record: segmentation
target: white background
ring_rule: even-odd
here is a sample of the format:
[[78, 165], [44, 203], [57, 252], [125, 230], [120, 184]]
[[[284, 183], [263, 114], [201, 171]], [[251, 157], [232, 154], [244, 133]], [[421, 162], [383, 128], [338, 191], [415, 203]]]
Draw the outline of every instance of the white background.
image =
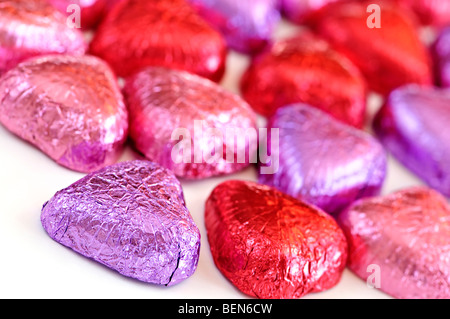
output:
[[[40, 222], [40, 211], [43, 204], [57, 192], [84, 176], [59, 166], [35, 148], [14, 136], [0, 126], [0, 298], [178, 298], [227, 298], [239, 299], [248, 297], [241, 293], [224, 278], [214, 265], [209, 249], [203, 218], [205, 201], [214, 187], [226, 179], [242, 179], [256, 181], [256, 169], [250, 168], [237, 174], [195, 182], [182, 182], [188, 207], [202, 234], [202, 243], [199, 264], [196, 272], [192, 277], [173, 287], [159, 287], [127, 278], [68, 249], [50, 239], [43, 229]], [[386, 294], [368, 287], [365, 282], [346, 270], [339, 284], [329, 291], [307, 295], [305, 298], [390, 298]], [[422, 185], [420, 181], [390, 157], [387, 179], [383, 190], [384, 194], [409, 186]], [[249, 59], [245, 56], [231, 52], [228, 60], [227, 73], [221, 85], [238, 94], [238, 82], [241, 75], [248, 65]], [[296, 31], [296, 27], [283, 22], [276, 31], [276, 38], [286, 37]], [[375, 96], [370, 99], [368, 117], [372, 117], [382, 101]], [[130, 160], [139, 156], [128, 147], [121, 160]]]

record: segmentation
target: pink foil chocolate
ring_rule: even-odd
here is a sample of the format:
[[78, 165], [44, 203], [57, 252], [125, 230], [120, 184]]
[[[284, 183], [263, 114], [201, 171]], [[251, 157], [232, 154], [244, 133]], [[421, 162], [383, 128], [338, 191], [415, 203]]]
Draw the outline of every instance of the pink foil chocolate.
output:
[[88, 29], [94, 27], [98, 24], [103, 16], [108, 1], [112, 0], [46, 0], [49, 2], [56, 8], [62, 12], [70, 17], [79, 18], [74, 15], [80, 14], [79, 20], [81, 28]]
[[61, 165], [76, 171], [89, 172], [115, 162], [121, 153], [122, 147], [127, 137], [128, 123], [127, 111], [115, 77], [107, 64], [95, 57], [89, 56], [50, 55], [30, 59], [20, 64], [0, 77], [0, 123], [16, 135], [35, 146]]
[[374, 122], [374, 129], [383, 144], [397, 159], [429, 185], [444, 194], [450, 197], [450, 166], [448, 165], [450, 156], [450, 91], [428, 87], [422, 87], [414, 85], [410, 85], [398, 89], [392, 92], [384, 105], [378, 113]]
[[[379, 142], [369, 134], [340, 122], [318, 109], [302, 104], [297, 104], [280, 108], [274, 116], [270, 118], [268, 126], [270, 130], [279, 128], [279, 144], [277, 149], [270, 150], [271, 156], [279, 159], [278, 169], [271, 174], [259, 174], [259, 182], [274, 187], [287, 194], [311, 204], [315, 205], [332, 214], [338, 213], [359, 198], [378, 195], [382, 187], [386, 175], [387, 163], [385, 151]], [[271, 141], [266, 145], [274, 145]]]
[[354, 203], [348, 210], [340, 215], [338, 220], [347, 237], [349, 249], [348, 267], [371, 286], [379, 289], [396, 298], [411, 299], [450, 299], [450, 208], [445, 198], [437, 192], [427, 188], [410, 188], [382, 197], [363, 199]]
[[130, 0], [121, 2], [114, 6], [99, 26], [90, 46], [90, 52], [102, 58], [110, 64], [118, 76], [124, 77], [129, 76], [149, 66], [160, 66], [189, 71], [215, 81], [220, 81], [225, 71], [225, 64], [227, 49], [225, 39], [205, 21], [197, 15], [193, 8], [183, 0]]
[[246, 53], [251, 53], [259, 51], [265, 47], [269, 42], [276, 25], [280, 18], [279, 12], [277, 8], [277, 0], [254, 0], [250, 1], [232, 0], [220, 0], [216, 1], [206, 0], [189, 0], [197, 10], [201, 16], [224, 35], [230, 48]]
[[276, 42], [269, 51], [262, 53], [254, 59], [241, 80], [241, 90], [244, 98], [260, 115], [269, 116], [274, 114], [279, 107], [294, 103], [305, 103], [323, 110], [338, 119], [353, 126], [361, 128], [365, 123], [366, 103], [366, 86], [365, 81], [355, 66], [347, 59], [331, 49], [326, 42], [308, 33], [304, 33], [298, 36]]
[[441, 32], [432, 47], [433, 56], [435, 65], [435, 70], [437, 81], [440, 86], [450, 88], [450, 26]]
[[1, 74], [28, 58], [40, 55], [55, 53], [81, 55], [85, 53], [87, 46], [84, 40], [83, 35], [79, 30], [70, 28], [67, 24], [67, 17], [44, 1], [40, 0], [18, 0], [14, 1], [0, 1], [0, 74]]
[[67, 188], [60, 191], [44, 205], [41, 215], [41, 221], [45, 230], [52, 239], [78, 253], [118, 272], [122, 275], [152, 284], [168, 286], [174, 285], [190, 277], [195, 271], [198, 263], [200, 244], [200, 233], [185, 205], [182, 188], [179, 182], [172, 173], [151, 162], [143, 161], [133, 161], [114, 165], [90, 174]]
[[299, 298], [309, 293], [322, 291], [332, 288], [339, 282], [346, 265], [347, 255], [347, 245], [345, 236], [335, 220], [329, 214], [267, 186], [245, 181], [226, 181], [215, 188], [206, 202], [205, 213], [205, 223], [212, 256], [217, 267], [228, 280], [241, 291], [250, 296], [265, 299], [278, 299]]
[[249, 106], [238, 96], [226, 91], [214, 82], [186, 72], [157, 67], [150, 67], [127, 78], [124, 90], [130, 115], [130, 136], [136, 148], [149, 159], [175, 172], [178, 177], [190, 179], [200, 179], [218, 175], [233, 173], [249, 166], [257, 150], [256, 116]]
[[410, 9], [419, 19], [422, 24], [429, 25], [436, 27], [440, 27], [445, 26], [450, 24], [450, 0], [394, 0]]

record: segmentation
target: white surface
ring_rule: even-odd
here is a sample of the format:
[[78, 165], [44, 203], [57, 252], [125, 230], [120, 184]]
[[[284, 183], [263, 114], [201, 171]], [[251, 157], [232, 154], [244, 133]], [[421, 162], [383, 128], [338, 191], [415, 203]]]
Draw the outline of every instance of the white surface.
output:
[[[247, 297], [241, 293], [224, 278], [214, 265], [209, 249], [203, 220], [204, 204], [212, 189], [221, 182], [228, 179], [243, 179], [256, 181], [256, 169], [250, 168], [238, 174], [196, 182], [183, 183], [187, 205], [202, 234], [202, 242], [199, 265], [194, 275], [179, 285], [167, 288], [154, 286], [123, 277], [117, 273], [66, 248], [50, 239], [43, 229], [40, 222], [40, 212], [42, 205], [59, 190], [68, 186], [85, 175], [70, 171], [59, 166], [39, 151], [0, 127], [0, 298], [159, 298], [176, 299], [195, 298], [227, 298], [238, 299]], [[368, 287], [365, 282], [346, 270], [339, 284], [326, 292], [311, 294], [304, 298], [390, 298], [383, 293]], [[387, 193], [412, 185], [421, 185], [422, 183], [394, 160], [390, 158], [388, 174], [383, 193]], [[248, 58], [235, 53], [230, 53], [227, 74], [222, 84], [231, 91], [238, 92], [237, 82], [249, 62]], [[283, 24], [277, 31], [277, 38], [291, 34], [295, 27]], [[369, 113], [371, 117], [379, 106], [379, 98], [371, 99]], [[128, 160], [138, 157], [132, 150], [128, 149], [121, 160]]]

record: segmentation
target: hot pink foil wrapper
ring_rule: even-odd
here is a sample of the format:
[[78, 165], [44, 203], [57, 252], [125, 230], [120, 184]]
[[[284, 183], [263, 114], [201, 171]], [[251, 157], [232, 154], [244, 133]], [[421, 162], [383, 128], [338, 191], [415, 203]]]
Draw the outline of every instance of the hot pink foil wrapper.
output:
[[90, 172], [116, 161], [127, 137], [128, 123], [128, 114], [115, 76], [106, 63], [95, 57], [87, 56], [50, 55], [27, 60], [3, 75], [0, 79], [0, 123], [16, 135], [34, 145], [58, 163], [75, 171]]
[[435, 42], [432, 46], [432, 51], [434, 60], [435, 68], [435, 72], [437, 79], [438, 84], [443, 87], [450, 88], [450, 26], [442, 30]]
[[95, 26], [99, 23], [105, 12], [107, 5], [107, 3], [112, 0], [46, 0], [63, 13], [69, 16], [75, 12], [68, 9], [70, 5], [75, 5], [79, 6], [81, 15], [80, 17], [81, 27], [85, 29], [91, 28]]
[[406, 189], [384, 197], [364, 199], [356, 202], [345, 212], [340, 215], [338, 220], [347, 237], [349, 248], [348, 267], [357, 275], [368, 282], [372, 287], [376, 287], [394, 297], [408, 299], [446, 299], [450, 298], [450, 209], [445, 198], [437, 192], [427, 188], [418, 188]]
[[286, 17], [290, 20], [296, 23], [301, 23], [306, 21], [310, 16], [310, 15], [319, 10], [328, 4], [334, 2], [341, 1], [343, 0], [279, 0], [281, 10]]
[[[147, 158], [164, 166], [175, 172], [178, 177], [189, 179], [199, 179], [236, 172], [250, 165], [250, 161], [257, 150], [257, 135], [249, 135], [248, 140], [245, 135], [239, 136], [233, 144], [228, 143], [227, 136], [227, 129], [242, 129], [244, 133], [248, 128], [256, 133], [256, 116], [248, 104], [235, 94], [226, 91], [214, 82], [186, 72], [157, 67], [151, 67], [137, 73], [126, 80], [124, 91], [130, 114], [130, 136], [138, 150], [144, 154]], [[222, 149], [216, 148], [215, 135], [209, 135], [208, 130], [217, 130], [222, 139], [219, 143]], [[218, 155], [208, 162], [207, 154]], [[176, 145], [182, 148], [173, 156]], [[245, 154], [241, 161], [238, 154]], [[217, 149], [221, 153], [215, 153]]]
[[66, 16], [61, 13], [43, 0], [17, 0], [13, 1], [0, 1], [0, 74], [10, 69], [25, 59], [35, 56], [54, 53], [80, 55], [84, 54], [87, 48], [83, 35], [78, 29], [68, 28]]

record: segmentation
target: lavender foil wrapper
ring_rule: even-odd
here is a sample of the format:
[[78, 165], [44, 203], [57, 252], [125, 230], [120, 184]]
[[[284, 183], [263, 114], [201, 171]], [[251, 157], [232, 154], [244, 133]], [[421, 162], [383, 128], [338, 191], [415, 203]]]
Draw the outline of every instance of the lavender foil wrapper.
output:
[[[268, 149], [272, 159], [278, 159], [280, 164], [269, 163], [273, 167], [280, 167], [272, 174], [259, 174], [259, 182], [276, 188], [285, 193], [319, 207], [331, 214], [335, 214], [343, 210], [354, 201], [363, 197], [377, 195], [381, 189], [386, 176], [387, 164], [386, 154], [381, 145], [374, 137], [360, 130], [344, 124], [322, 111], [304, 104], [294, 104], [279, 109], [275, 115], [269, 119], [269, 130], [279, 129], [279, 144], [277, 149]], [[278, 145], [272, 141], [272, 134], [268, 134], [268, 145]]]
[[450, 27], [448, 27], [441, 32], [436, 41], [432, 47], [432, 51], [434, 60], [435, 68], [435, 73], [437, 77], [438, 84], [444, 87], [450, 88]]
[[128, 127], [128, 114], [115, 76], [107, 64], [96, 57], [89, 56], [50, 55], [30, 59], [20, 64], [0, 77], [0, 123], [10, 131], [38, 148], [59, 164], [73, 170], [83, 172], [91, 172], [115, 162], [121, 154], [122, 149], [127, 137]]
[[87, 48], [83, 35], [78, 29], [70, 28], [67, 24], [67, 17], [44, 1], [34, 0], [17, 0], [15, 1], [4, 1], [0, 2], [0, 74], [1, 74], [28, 58], [40, 55], [48, 54], [52, 53], [80, 55], [84, 54]]
[[251, 53], [259, 51], [265, 47], [269, 42], [276, 25], [280, 19], [280, 14], [277, 7], [277, 0], [254, 0], [250, 1], [230, 0], [188, 0], [196, 8], [198, 13], [214, 27], [224, 35], [230, 48], [246, 53]]
[[450, 166], [448, 165], [450, 156], [450, 91], [446, 90], [414, 85], [408, 85], [392, 92], [384, 105], [376, 116], [374, 123], [374, 129], [385, 148], [389, 151], [404, 165], [433, 188], [450, 197]]
[[178, 283], [191, 276], [197, 267], [200, 247], [200, 233], [185, 205], [181, 184], [171, 172], [153, 163], [145, 161], [133, 161], [114, 165], [90, 174], [67, 188], [56, 193], [54, 197], [44, 205], [41, 215], [41, 221], [45, 230], [53, 240], [128, 277], [134, 278], [144, 282], [168, 286]]
[[384, 197], [380, 197], [365, 199], [355, 202], [350, 208], [338, 217], [338, 221], [346, 235], [349, 246], [348, 268], [367, 282], [370, 287], [377, 288], [394, 297], [406, 299], [450, 299], [450, 209], [445, 198], [436, 191], [426, 188], [419, 187], [402, 190]]

